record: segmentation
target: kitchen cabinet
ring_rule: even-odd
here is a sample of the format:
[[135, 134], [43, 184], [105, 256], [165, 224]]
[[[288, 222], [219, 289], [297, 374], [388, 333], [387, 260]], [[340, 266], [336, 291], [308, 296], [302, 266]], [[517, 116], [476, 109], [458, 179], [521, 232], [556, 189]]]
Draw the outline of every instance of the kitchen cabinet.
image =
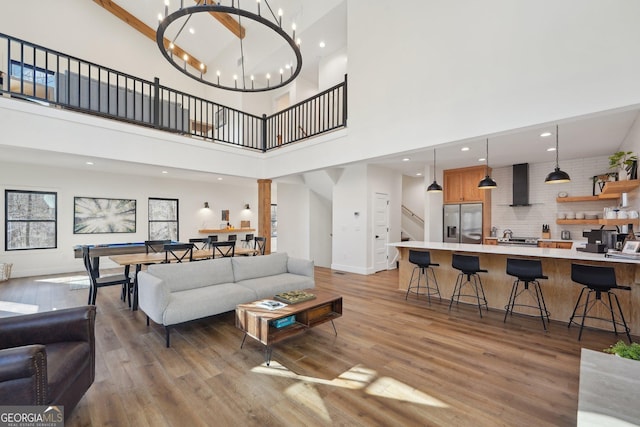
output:
[[573, 245], [573, 242], [569, 241], [550, 241], [544, 240], [546, 241], [538, 241], [538, 247], [543, 248], [550, 248], [567, 249], [571, 249]]
[[487, 190], [482, 190], [478, 189], [478, 184], [484, 177], [486, 173], [484, 165], [464, 168], [445, 170], [443, 172], [443, 200], [445, 204], [468, 202], [484, 202]]

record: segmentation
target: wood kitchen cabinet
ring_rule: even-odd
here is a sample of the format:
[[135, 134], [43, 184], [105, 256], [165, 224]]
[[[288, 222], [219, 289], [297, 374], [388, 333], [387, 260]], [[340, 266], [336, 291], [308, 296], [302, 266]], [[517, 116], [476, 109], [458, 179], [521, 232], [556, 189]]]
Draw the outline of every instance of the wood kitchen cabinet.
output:
[[573, 242], [569, 241], [539, 241], [538, 243], [538, 247], [543, 248], [550, 248], [567, 249], [571, 249], [573, 244]]
[[443, 170], [443, 203], [448, 204], [475, 202], [484, 202], [487, 190], [482, 190], [478, 189], [478, 183], [486, 176], [486, 170], [484, 166], [475, 166], [466, 168]]

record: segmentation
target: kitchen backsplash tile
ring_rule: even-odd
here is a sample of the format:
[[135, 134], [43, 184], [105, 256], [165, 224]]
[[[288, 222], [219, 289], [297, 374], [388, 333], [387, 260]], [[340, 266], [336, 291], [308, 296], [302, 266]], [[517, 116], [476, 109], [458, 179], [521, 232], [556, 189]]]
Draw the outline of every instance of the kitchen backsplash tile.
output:
[[555, 223], [558, 212], [601, 212], [604, 207], [617, 205], [618, 201], [614, 199], [593, 202], [557, 203], [556, 198], [559, 192], [564, 191], [570, 196], [583, 196], [592, 195], [593, 186], [591, 178], [595, 175], [609, 172], [607, 156], [593, 158], [566, 160], [560, 161], [560, 167], [570, 175], [571, 182], [563, 184], [545, 184], [544, 179], [555, 167], [555, 162], [529, 164], [529, 201], [532, 206], [511, 207], [512, 199], [512, 166], [493, 169], [492, 176], [498, 184], [498, 188], [492, 191], [492, 225], [498, 228], [498, 236], [502, 236], [505, 227], [511, 229], [514, 236], [531, 237], [541, 237], [542, 224], [549, 224], [552, 239], [560, 239], [561, 230], [569, 230], [573, 240], [581, 240], [583, 229], [597, 228], [597, 226], [581, 225], [559, 225]]

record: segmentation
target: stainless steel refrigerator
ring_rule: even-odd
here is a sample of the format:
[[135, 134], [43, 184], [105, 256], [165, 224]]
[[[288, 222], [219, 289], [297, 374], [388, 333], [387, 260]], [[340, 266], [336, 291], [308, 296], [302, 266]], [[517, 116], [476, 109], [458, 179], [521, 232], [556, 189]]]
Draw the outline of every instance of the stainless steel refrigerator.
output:
[[443, 241], [451, 243], [482, 244], [482, 203], [477, 203], [473, 204], [443, 205], [443, 221], [444, 225], [443, 234]]

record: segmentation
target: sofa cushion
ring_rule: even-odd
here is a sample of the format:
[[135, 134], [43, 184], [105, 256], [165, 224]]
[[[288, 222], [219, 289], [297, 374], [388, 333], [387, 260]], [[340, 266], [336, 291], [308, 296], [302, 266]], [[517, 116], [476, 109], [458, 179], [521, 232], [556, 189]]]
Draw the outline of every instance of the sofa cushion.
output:
[[236, 305], [258, 299], [254, 291], [246, 287], [239, 286], [233, 283], [226, 283], [211, 287], [196, 288], [184, 291], [174, 292], [170, 295], [170, 301], [163, 315], [163, 319], [162, 323], [165, 325], [171, 325], [202, 318], [230, 311], [235, 309]]
[[234, 273], [231, 264], [231, 258], [221, 258], [215, 259], [184, 263], [161, 264], [149, 265], [147, 272], [163, 280], [170, 292], [180, 291], [233, 282], [234, 280]]
[[233, 267], [233, 271], [236, 282], [260, 277], [271, 276], [288, 272], [287, 267], [288, 256], [286, 252], [280, 252], [262, 256], [246, 257], [235, 257], [231, 258]]
[[236, 284], [251, 289], [256, 293], [257, 299], [268, 298], [272, 298], [275, 294], [288, 291], [307, 289], [315, 287], [314, 278], [288, 273], [281, 274], [244, 280]]

